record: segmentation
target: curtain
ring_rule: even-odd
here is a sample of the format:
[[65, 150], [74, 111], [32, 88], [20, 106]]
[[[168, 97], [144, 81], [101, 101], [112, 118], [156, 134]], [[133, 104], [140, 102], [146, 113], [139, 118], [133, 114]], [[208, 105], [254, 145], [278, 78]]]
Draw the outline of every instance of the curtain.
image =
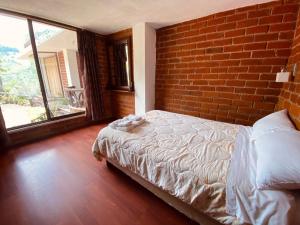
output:
[[85, 31], [78, 31], [78, 44], [80, 67], [81, 72], [83, 75], [83, 85], [85, 90], [86, 106], [87, 107], [86, 112], [88, 118], [93, 121], [99, 121], [103, 116], [104, 111], [102, 93], [101, 89], [101, 85], [99, 65], [96, 47], [96, 36], [93, 32]]
[[1, 106], [0, 109], [0, 152], [6, 148], [8, 144], [8, 137], [6, 128], [4, 119], [2, 113]]

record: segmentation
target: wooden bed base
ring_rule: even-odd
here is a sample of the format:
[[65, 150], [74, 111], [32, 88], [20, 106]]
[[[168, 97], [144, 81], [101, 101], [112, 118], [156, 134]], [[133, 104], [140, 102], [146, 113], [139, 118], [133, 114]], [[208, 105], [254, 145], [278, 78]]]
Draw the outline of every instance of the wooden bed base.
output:
[[222, 225], [222, 224], [213, 219], [206, 215], [197, 211], [189, 205], [183, 202], [166, 192], [152, 184], [144, 179], [125, 168], [123, 168], [115, 162], [114, 162], [110, 159], [106, 159], [106, 163], [109, 168], [115, 167], [116, 168], [124, 173], [136, 182], [154, 194], [165, 202], [171, 206], [191, 219], [202, 225]]

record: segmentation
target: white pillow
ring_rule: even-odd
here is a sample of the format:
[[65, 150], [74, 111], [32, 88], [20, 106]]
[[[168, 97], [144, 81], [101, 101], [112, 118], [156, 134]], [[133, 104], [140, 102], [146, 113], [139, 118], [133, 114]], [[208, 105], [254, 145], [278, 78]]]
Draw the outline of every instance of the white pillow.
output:
[[300, 132], [296, 130], [291, 131], [277, 131], [266, 134], [262, 136], [254, 141], [257, 155], [257, 164], [256, 183], [258, 189], [300, 189]]
[[254, 123], [253, 128], [252, 138], [255, 139], [272, 131], [279, 130], [295, 130], [295, 127], [291, 121], [288, 115], [288, 113], [286, 109], [279, 111], [266, 116]]

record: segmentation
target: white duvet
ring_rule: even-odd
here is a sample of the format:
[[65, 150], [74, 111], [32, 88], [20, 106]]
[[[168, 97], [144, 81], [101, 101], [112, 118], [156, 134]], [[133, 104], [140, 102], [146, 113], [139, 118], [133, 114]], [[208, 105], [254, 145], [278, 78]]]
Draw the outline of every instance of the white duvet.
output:
[[[101, 130], [93, 146], [93, 153], [99, 161], [102, 157], [106, 157], [135, 173], [198, 210], [225, 224], [236, 224], [244, 222], [254, 222], [250, 219], [257, 216], [257, 211], [244, 212], [251, 208], [243, 208], [243, 204], [249, 201], [236, 201], [241, 197], [248, 198], [249, 191], [237, 196], [237, 189], [232, 189], [236, 185], [248, 189], [243, 186], [243, 176], [249, 176], [241, 171], [237, 172], [235, 176], [241, 176], [240, 179], [234, 179], [234, 172], [228, 173], [229, 167], [238, 133], [244, 126], [219, 122], [168, 112], [154, 110], [145, 114], [146, 123], [128, 132], [119, 131], [108, 127]], [[269, 210], [267, 215], [278, 213], [280, 218], [286, 218], [285, 211], [275, 211], [282, 209], [278, 207], [268, 206], [265, 198], [259, 198], [260, 203]], [[238, 169], [244, 169], [248, 166], [240, 166], [238, 162], [247, 162], [244, 158], [244, 153], [235, 155], [235, 164], [231, 163], [231, 168]], [[269, 217], [260, 214], [260, 218], [266, 218], [265, 223], [259, 224], [276, 224], [285, 225], [285, 223], [268, 223]], [[293, 204], [292, 199], [288, 196], [286, 204]], [[227, 175], [231, 176], [230, 183], [228, 186]], [[256, 202], [252, 194], [250, 203]], [[229, 195], [226, 196], [226, 184]], [[226, 211], [226, 197], [228, 211]]]

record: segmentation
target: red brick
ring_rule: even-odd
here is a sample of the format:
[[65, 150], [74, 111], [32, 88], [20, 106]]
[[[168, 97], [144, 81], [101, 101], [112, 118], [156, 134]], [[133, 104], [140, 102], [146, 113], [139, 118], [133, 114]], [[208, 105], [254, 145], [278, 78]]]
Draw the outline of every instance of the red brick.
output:
[[278, 51], [277, 49], [277, 54], [275, 55], [279, 56], [283, 56], [287, 57], [290, 56], [291, 52], [291, 50], [289, 49], [279, 49]]
[[236, 53], [231, 53], [230, 58], [233, 59], [239, 59], [246, 58], [250, 58], [251, 52], [234, 52]]
[[224, 37], [224, 33], [222, 32], [218, 33], [212, 33], [208, 34], [207, 33], [206, 40], [210, 40], [222, 38]]
[[282, 22], [283, 18], [283, 16], [281, 15], [271, 15], [273, 16], [269, 16], [261, 18], [260, 17], [259, 24], [269, 24], [278, 23]]
[[279, 39], [283, 40], [284, 39], [289, 40], [293, 39], [294, 35], [294, 31], [288, 31], [284, 32], [280, 32], [279, 37]]
[[256, 90], [255, 88], [235, 88], [235, 93], [246, 94], [254, 94]]
[[263, 43], [259, 43], [247, 44], [244, 46], [244, 50], [257, 50], [266, 49], [267, 43], [265, 42], [261, 42]]
[[298, 10], [299, 5], [295, 4], [291, 4], [293, 5], [283, 5], [276, 7], [273, 8], [272, 13], [273, 14], [279, 14], [292, 13], [296, 13]]
[[245, 33], [245, 29], [236, 29], [232, 31], [228, 31], [225, 33], [225, 37], [232, 37], [243, 36]]
[[217, 18], [212, 20], [208, 20], [207, 23], [208, 26], [216, 25], [225, 23], [226, 19], [225, 17], [220, 17], [222, 18]]
[[256, 18], [270, 15], [271, 10], [269, 9], [264, 9], [260, 10], [250, 11], [248, 13], [248, 18]]
[[185, 25], [187, 26], [181, 26], [177, 27], [177, 32], [182, 32], [190, 30], [190, 25]]
[[264, 41], [278, 40], [278, 33], [269, 33], [265, 34], [256, 34], [255, 37], [255, 41], [259, 42]]
[[[217, 86], [224, 85], [225, 84], [225, 80], [221, 80], [217, 79], [219, 80], [211, 80], [209, 81], [209, 85]], [[215, 94], [218, 95], [218, 93]]]
[[245, 86], [245, 81], [239, 80], [229, 80], [225, 83], [229, 86], [236, 86], [241, 87]]
[[232, 43], [232, 39], [230, 38], [227, 39], [215, 40], [213, 43], [214, 46], [222, 46], [231, 45]]
[[266, 81], [246, 81], [246, 85], [244, 86], [248, 87], [252, 87], [256, 88], [261, 87], [266, 87], [268, 86], [268, 82]]
[[213, 26], [209, 27], [205, 27], [200, 29], [199, 33], [203, 34], [208, 33], [216, 32], [217, 31], [217, 27], [216, 26]]
[[247, 18], [247, 13], [237, 13], [239, 14], [231, 15], [232, 16], [227, 16], [227, 22], [232, 22], [242, 20], [246, 18]]
[[260, 59], [244, 59], [242, 60], [241, 61], [241, 65], [261, 65], [262, 64], [262, 60]]
[[274, 32], [285, 31], [293, 30], [295, 27], [295, 23], [293, 22], [291, 23], [282, 23], [278, 24], [270, 25], [270, 32]]
[[264, 33], [268, 32], [269, 28], [269, 25], [264, 25], [262, 26], [257, 26], [249, 28], [247, 28], [246, 33], [247, 34], [253, 34]]
[[224, 52], [236, 52], [244, 50], [243, 49], [243, 45], [234, 45], [232, 46], [224, 46]]
[[250, 67], [249, 70], [250, 73], [263, 72], [261, 73], [266, 72], [271, 72], [272, 67], [270, 66], [253, 66], [255, 67]]
[[283, 22], [293, 22], [297, 20], [297, 15], [295, 14], [285, 14], [283, 20]]
[[223, 47], [217, 47], [215, 48], [207, 48], [206, 50], [206, 54], [219, 53], [223, 52]]
[[285, 58], [266, 58], [263, 60], [263, 64], [266, 65], [285, 65], [287, 63], [287, 59]]
[[254, 74], [248, 73], [246, 74], [239, 74], [238, 79], [247, 80], [258, 80], [259, 79], [259, 75], [258, 74]]
[[222, 53], [224, 54], [216, 54], [212, 56], [212, 60], [221, 60], [228, 59], [230, 56], [230, 54], [226, 54]]
[[252, 58], [260, 58], [271, 57], [275, 56], [275, 51], [273, 50], [262, 50], [260, 51], [253, 51], [252, 54]]
[[254, 107], [259, 109], [270, 110], [274, 110], [275, 104], [273, 103], [266, 103], [256, 102]]
[[234, 22], [230, 23], [227, 23], [222, 25], [218, 25], [217, 30], [220, 31], [231, 30], [236, 28], [236, 23]]
[[258, 25], [258, 19], [254, 18], [255, 19], [249, 19], [237, 22], [237, 28], [241, 28], [254, 26]]
[[253, 42], [254, 40], [254, 36], [246, 36], [244, 37], [239, 37], [233, 38], [233, 43], [235, 44], [239, 44]]
[[229, 73], [234, 73], [247, 72], [248, 71], [248, 67], [246, 66], [231, 66], [233, 67], [229, 67], [228, 72]]
[[289, 48], [290, 48], [292, 43], [290, 42], [292, 41], [271, 41], [273, 42], [269, 42], [267, 46], [268, 49], [277, 49], [275, 48], [279, 49], [286, 48], [284, 49]]
[[215, 18], [224, 17], [235, 14], [235, 10], [229, 10], [231, 11], [220, 12], [215, 14]]

